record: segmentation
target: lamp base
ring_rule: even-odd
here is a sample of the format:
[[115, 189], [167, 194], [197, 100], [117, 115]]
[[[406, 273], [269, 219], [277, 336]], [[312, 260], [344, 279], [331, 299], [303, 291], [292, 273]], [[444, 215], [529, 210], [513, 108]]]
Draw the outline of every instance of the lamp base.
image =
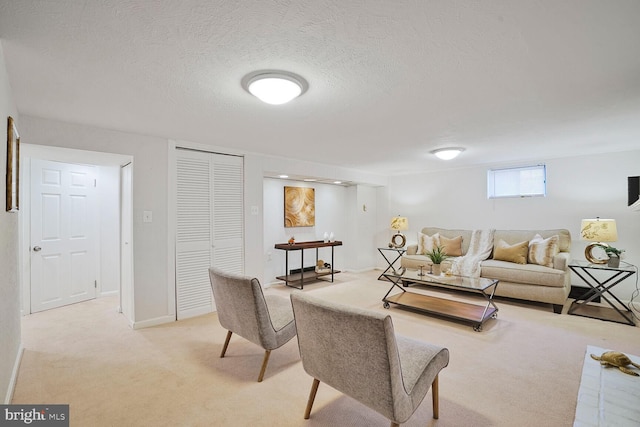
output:
[[395, 249], [403, 248], [406, 244], [406, 238], [403, 233], [398, 232], [392, 236], [391, 241], [389, 244], [390, 249], [391, 248], [397, 248]]
[[585, 257], [590, 263], [595, 264], [605, 264], [608, 262], [608, 258], [602, 259], [595, 256], [592, 252], [595, 248], [599, 247], [600, 248], [609, 246], [608, 244], [599, 242], [595, 242], [588, 245], [585, 249]]

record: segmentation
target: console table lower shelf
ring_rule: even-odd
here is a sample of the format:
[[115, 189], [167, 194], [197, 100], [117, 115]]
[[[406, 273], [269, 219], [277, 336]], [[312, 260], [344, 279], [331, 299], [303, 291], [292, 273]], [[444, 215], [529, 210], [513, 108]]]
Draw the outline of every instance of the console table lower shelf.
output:
[[474, 323], [473, 329], [481, 332], [483, 323], [490, 318], [497, 318], [497, 309], [494, 307], [483, 307], [478, 305], [410, 292], [404, 292], [387, 297], [383, 300], [384, 302], [383, 307], [389, 309], [391, 303], [404, 307], [421, 311], [426, 313], [438, 315]]
[[302, 286], [303, 281], [305, 283], [317, 280], [322, 280], [319, 278], [326, 276], [330, 276], [331, 281], [333, 281], [332, 275], [335, 274], [340, 273], [340, 269], [327, 272], [320, 273], [313, 271], [305, 271], [301, 273], [295, 273], [287, 275], [280, 276], [276, 276], [276, 279], [284, 281], [288, 286], [298, 287], [298, 285]]

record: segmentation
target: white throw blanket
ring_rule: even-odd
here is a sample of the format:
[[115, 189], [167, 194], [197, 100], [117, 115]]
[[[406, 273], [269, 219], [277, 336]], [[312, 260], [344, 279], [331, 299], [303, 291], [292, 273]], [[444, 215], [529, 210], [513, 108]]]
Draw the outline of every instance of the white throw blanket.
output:
[[481, 261], [486, 260], [490, 255], [493, 248], [495, 228], [488, 230], [473, 230], [468, 251], [464, 256], [460, 257], [453, 261], [452, 268], [452, 274], [470, 277], [480, 277], [480, 265]]

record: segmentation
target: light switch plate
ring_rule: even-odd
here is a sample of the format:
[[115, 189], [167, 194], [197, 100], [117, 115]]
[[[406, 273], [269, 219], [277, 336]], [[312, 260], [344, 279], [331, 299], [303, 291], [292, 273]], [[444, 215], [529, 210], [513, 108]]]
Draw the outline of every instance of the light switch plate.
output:
[[143, 222], [147, 223], [151, 223], [152, 221], [152, 211], [144, 211], [143, 214]]

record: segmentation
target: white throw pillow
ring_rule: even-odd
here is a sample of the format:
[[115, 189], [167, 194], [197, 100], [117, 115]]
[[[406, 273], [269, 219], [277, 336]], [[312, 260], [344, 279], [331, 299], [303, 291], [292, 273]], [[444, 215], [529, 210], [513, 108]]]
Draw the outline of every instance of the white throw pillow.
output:
[[421, 255], [426, 255], [427, 252], [430, 252], [437, 247], [440, 246], [439, 233], [434, 234], [433, 236], [429, 236], [418, 231], [418, 248], [416, 254]]
[[529, 242], [528, 263], [535, 264], [553, 268], [553, 257], [559, 253], [559, 236], [555, 235], [545, 239], [537, 233], [534, 238]]

